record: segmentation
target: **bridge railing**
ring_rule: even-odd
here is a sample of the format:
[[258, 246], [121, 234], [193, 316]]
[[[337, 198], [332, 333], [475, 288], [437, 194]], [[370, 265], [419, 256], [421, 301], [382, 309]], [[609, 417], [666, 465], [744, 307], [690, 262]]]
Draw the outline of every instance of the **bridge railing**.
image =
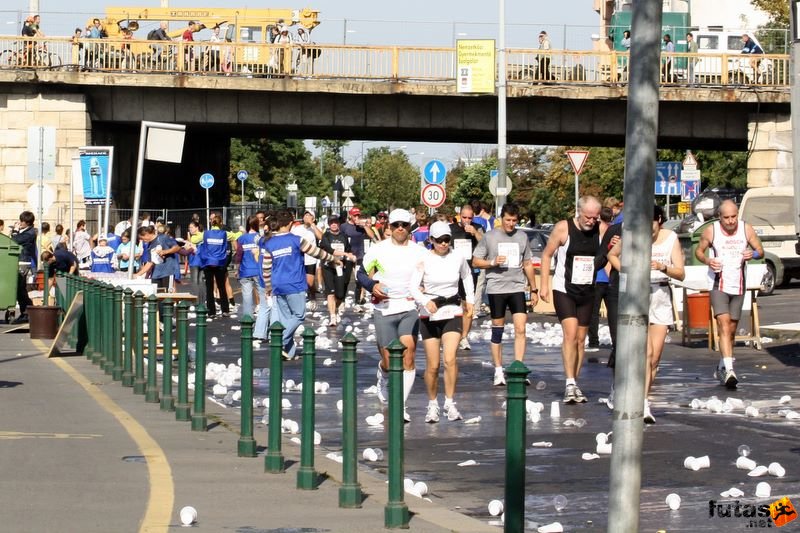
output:
[[[0, 69], [54, 69], [99, 71], [118, 73], [179, 73], [204, 75], [362, 80], [367, 81], [398, 80], [416, 83], [456, 83], [456, 54], [453, 48], [393, 46], [354, 46], [350, 45], [229, 43], [88, 39], [73, 40], [68, 38], [24, 39], [13, 37], [0, 37]], [[507, 79], [512, 85], [538, 83], [602, 85], [627, 83], [629, 78], [629, 54], [621, 52], [557, 50], [509, 49], [507, 55]], [[691, 85], [789, 87], [789, 55], [765, 55], [664, 53], [661, 57], [661, 84], [668, 86]]]

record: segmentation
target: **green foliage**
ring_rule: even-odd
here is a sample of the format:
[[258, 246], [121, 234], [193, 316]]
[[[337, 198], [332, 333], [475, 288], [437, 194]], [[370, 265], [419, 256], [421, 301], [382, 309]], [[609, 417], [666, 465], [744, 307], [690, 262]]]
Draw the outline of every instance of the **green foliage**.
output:
[[[469, 166], [460, 167], [452, 173], [455, 183], [455, 188], [453, 192], [453, 205], [462, 205], [476, 199], [492, 204], [495, 200], [489, 191], [488, 186], [490, 171], [497, 168], [497, 159], [495, 154]], [[447, 180], [451, 180], [450, 175]]]
[[[385, 147], [369, 149], [364, 158], [363, 169], [364, 191], [357, 199], [359, 206], [369, 214], [374, 214], [381, 210], [390, 209], [396, 207], [408, 208], [419, 204], [420, 186], [420, 176], [419, 169], [410, 163], [407, 155], [401, 151], [392, 151]], [[360, 192], [360, 187], [354, 186], [355, 192]]]
[[753, 6], [768, 13], [770, 20], [770, 25], [777, 27], [788, 28], [790, 23], [789, 16], [789, 2], [786, 0], [750, 0]]

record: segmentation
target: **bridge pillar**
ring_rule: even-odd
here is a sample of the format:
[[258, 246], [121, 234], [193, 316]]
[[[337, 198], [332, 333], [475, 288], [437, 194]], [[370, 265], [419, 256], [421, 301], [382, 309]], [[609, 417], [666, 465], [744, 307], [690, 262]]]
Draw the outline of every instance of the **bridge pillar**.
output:
[[[89, 145], [91, 138], [91, 121], [87, 109], [86, 96], [82, 94], [60, 94], [10, 92], [0, 95], [0, 219], [15, 221], [23, 210], [37, 211], [28, 200], [28, 189], [36, 183], [28, 171], [28, 128], [32, 126], [56, 127], [56, 166], [54, 179], [45, 185], [53, 190], [55, 201], [44, 213], [44, 221], [67, 220], [70, 202], [70, 185], [72, 170], [72, 157], [77, 154], [77, 147]], [[75, 197], [75, 220], [85, 217], [85, 207], [81, 197]], [[81, 185], [76, 183], [76, 190], [80, 190]]]
[[793, 169], [791, 115], [787, 114], [764, 113], [749, 116], [748, 125], [748, 148], [750, 152], [747, 168], [747, 188], [771, 186], [793, 186]]

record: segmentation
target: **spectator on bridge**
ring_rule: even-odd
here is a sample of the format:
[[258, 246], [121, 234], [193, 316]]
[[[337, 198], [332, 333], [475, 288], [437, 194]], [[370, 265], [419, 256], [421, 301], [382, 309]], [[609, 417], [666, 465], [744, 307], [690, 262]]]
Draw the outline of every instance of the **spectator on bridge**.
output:
[[86, 224], [85, 220], [80, 220], [77, 224], [74, 236], [73, 246], [73, 250], [79, 261], [79, 269], [89, 269], [91, 265], [91, 237], [86, 230]]
[[[686, 34], [687, 44], [687, 51], [692, 54], [698, 54], [698, 45], [694, 38], [693, 32], [692, 34], [691, 32]], [[695, 84], [694, 70], [695, 64], [697, 60], [690, 57], [687, 63], [688, 73], [688, 80], [691, 87]]]
[[623, 32], [623, 37], [620, 44], [626, 52], [630, 52], [631, 42], [631, 33], [628, 29]]
[[[182, 41], [186, 43], [193, 43], [194, 41], [193, 34], [201, 30], [204, 26], [194, 21], [189, 21], [187, 28], [184, 31], [182, 35]], [[194, 70], [194, 45], [186, 44], [184, 50], [185, 57], [184, 59], [187, 70]]]
[[29, 211], [24, 211], [19, 215], [19, 220], [12, 231], [11, 236], [15, 243], [21, 247], [19, 262], [30, 264], [20, 267], [17, 274], [18, 278], [17, 289], [17, 301], [19, 305], [20, 315], [15, 319], [14, 323], [28, 323], [27, 307], [33, 304], [27, 292], [27, 278], [36, 267], [36, 231], [33, 225], [35, 221], [35, 217], [33, 213]]
[[[743, 45], [742, 54], [747, 54], [751, 56], [758, 55], [763, 55], [764, 51], [757, 41], [752, 36], [747, 33], [744, 33], [741, 38]], [[758, 76], [759, 72], [760, 59], [754, 57], [749, 60], [749, 64], [753, 71], [754, 78]]]
[[[552, 80], [550, 69], [551, 63], [551, 55], [548, 53], [537, 55], [538, 63], [538, 69], [537, 80], [542, 81], [548, 81]], [[547, 51], [551, 50], [551, 45], [549, 37], [546, 31], [542, 30], [538, 36], [539, 42], [538, 49]]]
[[[92, 68], [100, 66], [98, 63], [102, 55], [102, 45], [96, 42], [86, 43], [86, 55], [85, 68]], [[103, 27], [99, 18], [94, 18], [92, 25], [87, 27], [84, 35], [90, 39], [97, 40], [107, 38], [107, 32]]]
[[672, 41], [670, 34], [665, 34], [663, 38], [664, 46], [663, 44], [662, 51], [668, 54], [662, 66], [662, 81], [668, 82], [668, 83], [673, 81], [672, 55], [675, 51], [675, 47]]
[[5, 229], [4, 220], [0, 219], [0, 234], [6, 235]]

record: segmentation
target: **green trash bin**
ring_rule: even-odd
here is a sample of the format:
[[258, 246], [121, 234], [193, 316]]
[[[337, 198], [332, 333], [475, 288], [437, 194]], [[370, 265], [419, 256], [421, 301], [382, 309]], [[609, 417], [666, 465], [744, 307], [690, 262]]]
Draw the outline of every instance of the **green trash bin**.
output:
[[0, 279], [3, 281], [0, 284], [0, 309], [7, 309], [15, 307], [16, 303], [18, 278], [19, 258], [21, 251], [21, 247], [14, 242], [11, 238], [3, 234], [0, 234]]

